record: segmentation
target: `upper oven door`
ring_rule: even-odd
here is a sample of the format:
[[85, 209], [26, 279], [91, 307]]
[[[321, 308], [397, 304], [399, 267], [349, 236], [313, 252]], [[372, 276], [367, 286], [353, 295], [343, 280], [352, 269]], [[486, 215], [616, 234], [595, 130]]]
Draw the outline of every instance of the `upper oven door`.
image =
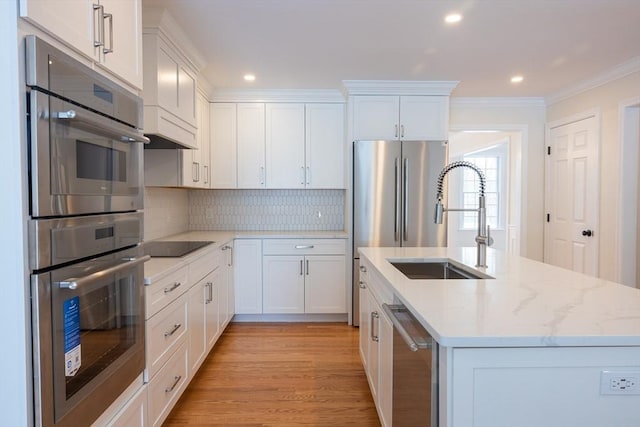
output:
[[143, 180], [141, 135], [134, 129], [88, 110], [60, 99], [32, 90], [30, 94], [31, 167], [32, 217], [62, 216], [93, 213], [120, 212], [143, 209]]

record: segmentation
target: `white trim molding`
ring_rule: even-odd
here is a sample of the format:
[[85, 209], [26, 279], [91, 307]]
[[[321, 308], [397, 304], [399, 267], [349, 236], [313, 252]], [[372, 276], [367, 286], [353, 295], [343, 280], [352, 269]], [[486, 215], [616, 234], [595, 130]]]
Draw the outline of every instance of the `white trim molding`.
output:
[[345, 103], [346, 99], [339, 90], [324, 89], [310, 90], [287, 89], [269, 90], [270, 89], [260, 90], [226, 89], [213, 90], [210, 98], [211, 102], [276, 102], [321, 103]]
[[541, 97], [450, 97], [450, 107], [467, 106], [497, 107], [546, 107], [545, 99]]
[[581, 93], [624, 77], [635, 72], [640, 72], [640, 56], [638, 56], [620, 64], [613, 68], [591, 78], [583, 81], [546, 97], [547, 106], [564, 100]]
[[450, 96], [451, 93], [459, 83], [459, 81], [415, 81], [393, 80], [343, 80], [343, 84], [345, 91], [345, 96], [364, 95], [431, 95]]

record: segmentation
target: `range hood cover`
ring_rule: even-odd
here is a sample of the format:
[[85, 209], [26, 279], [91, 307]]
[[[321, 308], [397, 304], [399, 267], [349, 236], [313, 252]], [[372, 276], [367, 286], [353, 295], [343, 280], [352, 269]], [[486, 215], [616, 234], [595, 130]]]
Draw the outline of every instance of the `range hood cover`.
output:
[[144, 134], [150, 139], [150, 143], [144, 145], [144, 149], [192, 149], [192, 147], [187, 146], [173, 140], [157, 134]]

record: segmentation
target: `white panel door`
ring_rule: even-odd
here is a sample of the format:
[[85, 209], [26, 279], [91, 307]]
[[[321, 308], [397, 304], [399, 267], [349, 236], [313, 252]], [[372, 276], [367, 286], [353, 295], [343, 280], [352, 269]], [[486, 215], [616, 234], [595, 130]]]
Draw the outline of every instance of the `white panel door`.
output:
[[305, 188], [305, 105], [296, 103], [276, 103], [266, 105], [266, 154], [267, 188]]
[[404, 140], [448, 140], [449, 96], [402, 96], [400, 99], [400, 138]]
[[265, 188], [266, 177], [265, 162], [265, 106], [261, 103], [239, 103], [237, 106], [237, 174], [238, 188]]
[[[137, 0], [100, 0], [100, 4], [104, 7], [104, 12], [113, 15], [105, 20], [105, 29], [106, 47], [113, 51], [105, 54], [101, 50], [100, 59], [101, 65], [110, 70], [137, 88], [142, 88], [142, 33], [141, 2]], [[111, 38], [114, 43], [111, 45]]]
[[237, 239], [234, 244], [233, 258], [234, 272], [233, 270], [234, 278], [235, 314], [262, 314], [262, 240], [256, 239]]
[[263, 313], [304, 313], [305, 298], [304, 267], [304, 257], [300, 256], [263, 256]]
[[340, 189], [345, 188], [345, 180], [344, 149], [345, 139], [344, 116], [344, 104], [305, 104], [305, 131], [306, 135], [305, 142], [306, 164], [306, 188], [322, 188], [327, 189], [331, 188]]
[[596, 131], [596, 117], [592, 117], [553, 128], [549, 131], [548, 179], [548, 222], [545, 250], [545, 262], [586, 274], [596, 276], [598, 272], [598, 208], [599, 200], [598, 141]]
[[355, 96], [353, 99], [353, 136], [354, 140], [395, 140], [399, 139], [399, 96]]
[[196, 109], [195, 105], [196, 101], [196, 76], [189, 70], [180, 64], [178, 67], [178, 116], [193, 126], [197, 126], [196, 113]]
[[212, 103], [210, 106], [210, 156], [211, 170], [210, 187], [221, 189], [237, 187], [237, 148], [236, 107], [236, 103]]
[[305, 291], [304, 295], [305, 303], [305, 313], [346, 313], [345, 264], [345, 255], [322, 255], [320, 256], [306, 256], [304, 261], [305, 283]]

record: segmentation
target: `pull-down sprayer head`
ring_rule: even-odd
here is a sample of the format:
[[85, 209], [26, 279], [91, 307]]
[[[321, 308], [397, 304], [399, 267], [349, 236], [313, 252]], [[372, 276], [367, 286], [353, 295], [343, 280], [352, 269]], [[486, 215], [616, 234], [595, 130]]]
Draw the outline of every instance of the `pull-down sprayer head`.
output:
[[486, 182], [484, 174], [477, 166], [472, 163], [465, 161], [457, 161], [449, 164], [440, 172], [437, 182], [437, 198], [434, 216], [434, 222], [437, 224], [442, 224], [443, 222], [444, 207], [442, 203], [443, 195], [443, 185], [445, 176], [452, 170], [459, 167], [468, 167], [475, 171], [478, 175], [480, 181], [479, 196], [484, 197]]

